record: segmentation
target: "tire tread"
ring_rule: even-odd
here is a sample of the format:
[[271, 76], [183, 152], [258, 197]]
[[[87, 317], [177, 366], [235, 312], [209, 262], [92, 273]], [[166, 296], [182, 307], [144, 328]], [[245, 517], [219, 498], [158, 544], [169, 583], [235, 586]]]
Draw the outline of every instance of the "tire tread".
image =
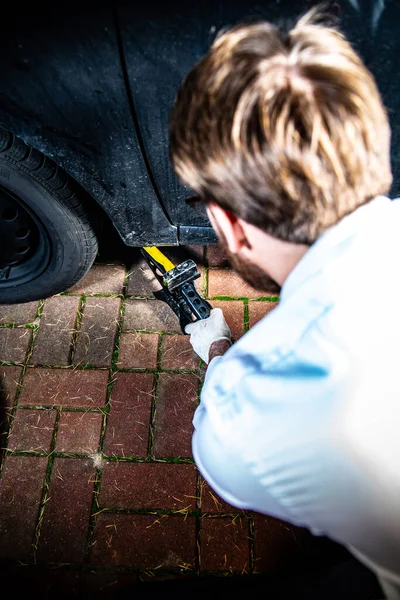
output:
[[66, 210], [71, 213], [76, 222], [76, 227], [80, 230], [82, 242], [81, 246], [83, 251], [82, 261], [70, 285], [77, 283], [91, 267], [96, 257], [98, 249], [98, 243], [97, 236], [90, 217], [85, 207], [80, 200], [76, 190], [76, 185], [73, 179], [60, 167], [52, 160], [16, 136], [0, 127], [0, 157], [13, 164], [17, 164], [19, 169], [24, 171], [51, 194], [59, 198]]

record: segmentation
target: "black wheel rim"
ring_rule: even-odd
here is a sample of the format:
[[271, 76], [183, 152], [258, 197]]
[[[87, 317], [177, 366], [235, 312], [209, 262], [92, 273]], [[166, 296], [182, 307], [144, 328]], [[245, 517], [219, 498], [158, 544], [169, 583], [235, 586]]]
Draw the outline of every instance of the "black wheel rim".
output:
[[25, 203], [5, 188], [0, 187], [0, 288], [11, 287], [26, 283], [39, 277], [47, 268], [50, 260], [51, 246], [47, 233], [41, 221]]

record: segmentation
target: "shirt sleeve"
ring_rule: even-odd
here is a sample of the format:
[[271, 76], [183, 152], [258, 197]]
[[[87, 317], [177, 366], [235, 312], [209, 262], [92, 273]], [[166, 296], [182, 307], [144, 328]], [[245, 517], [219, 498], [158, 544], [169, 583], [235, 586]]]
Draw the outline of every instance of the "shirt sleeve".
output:
[[[201, 473], [218, 495], [230, 504], [242, 509], [253, 510], [292, 522], [297, 525], [310, 527], [315, 534], [324, 534], [323, 520], [318, 528], [318, 518], [309, 517], [317, 506], [320, 511], [323, 500], [319, 495], [322, 480], [327, 484], [324, 496], [332, 491], [332, 482], [328, 485], [322, 471], [327, 462], [332, 465], [337, 458], [326, 442], [331, 426], [330, 413], [336, 385], [326, 369], [307, 360], [301, 359], [292, 352], [285, 356], [276, 355], [261, 365], [254, 355], [239, 355], [219, 357], [211, 361], [202, 392], [201, 401], [194, 418], [195, 431], [192, 440], [193, 455]], [[315, 485], [319, 477], [321, 482]]]
[[239, 460], [235, 451], [224, 444], [214, 430], [208, 412], [199, 407], [196, 416], [196, 428], [192, 440], [193, 455], [198, 469], [214, 491], [229, 504], [240, 509], [254, 509], [257, 504], [262, 507], [262, 512], [289, 521], [289, 516], [285, 510], [271, 495], [256, 477], [252, 476], [244, 462]]
[[[287, 515], [283, 509], [260, 485], [256, 478], [250, 478], [246, 468], [236, 460], [234, 453], [230, 453], [227, 447], [223, 452], [218, 437], [209, 422], [209, 414], [202, 405], [198, 408], [195, 421], [196, 427], [192, 442], [193, 453], [198, 467], [200, 471], [211, 486], [226, 502], [239, 508], [246, 509], [251, 505], [253, 498], [263, 496], [263, 501], [266, 512], [285, 519]], [[209, 381], [219, 368], [223, 367], [223, 356], [216, 356], [210, 362], [206, 371], [205, 382]], [[245, 495], [235, 493], [236, 484], [243, 481]], [[222, 481], [220, 473], [224, 474], [225, 487], [221, 487]], [[208, 464], [212, 468], [206, 468]]]

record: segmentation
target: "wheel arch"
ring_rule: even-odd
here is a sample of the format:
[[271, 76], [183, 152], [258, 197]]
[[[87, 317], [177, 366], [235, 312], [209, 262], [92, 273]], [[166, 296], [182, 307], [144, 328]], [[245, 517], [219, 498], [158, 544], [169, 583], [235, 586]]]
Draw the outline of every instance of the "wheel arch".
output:
[[[50, 159], [68, 175], [83, 191], [87, 202], [93, 212], [100, 211], [100, 215], [107, 220], [116, 231], [124, 244], [138, 247], [150, 244], [177, 244], [177, 228], [170, 223], [159, 204], [149, 178], [144, 174], [139, 191], [133, 182], [116, 185], [116, 181], [105, 181], [101, 174], [101, 157], [96, 157], [96, 151], [84, 142], [68, 139], [64, 132], [45, 131], [37, 133], [32, 125], [15, 119], [0, 110], [0, 133], [12, 135], [21, 140]], [[137, 221], [138, 205], [137, 198], [139, 194], [144, 205], [153, 207], [147, 216], [143, 214], [143, 223]]]

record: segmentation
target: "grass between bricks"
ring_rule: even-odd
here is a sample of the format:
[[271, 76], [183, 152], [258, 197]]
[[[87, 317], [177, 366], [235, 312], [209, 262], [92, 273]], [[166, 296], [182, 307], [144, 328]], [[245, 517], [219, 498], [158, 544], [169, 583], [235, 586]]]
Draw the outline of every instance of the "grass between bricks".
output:
[[0, 437], [0, 477], [2, 476], [5, 460], [8, 453], [7, 442], [8, 437], [11, 430], [16, 411], [18, 407], [19, 399], [21, 393], [26, 372], [30, 357], [32, 355], [35, 339], [37, 335], [44, 306], [44, 300], [40, 300], [38, 306], [35, 320], [31, 323], [27, 324], [32, 330], [32, 336], [25, 357], [24, 363], [4, 362], [0, 363], [1, 365], [22, 366], [22, 368], [17, 387], [13, 404], [7, 415], [8, 419], [8, 426], [4, 432]]
[[249, 328], [249, 314], [248, 299], [245, 299], [243, 302], [244, 314], [244, 330], [245, 334], [248, 330]]
[[60, 415], [61, 417], [61, 411], [57, 410], [56, 418], [50, 449], [48, 461], [42, 493], [41, 499], [39, 504], [38, 515], [34, 534], [33, 547], [33, 560], [36, 565], [36, 554], [38, 547], [40, 536], [41, 528], [43, 521], [46, 504], [49, 500], [49, 488], [54, 462], [54, 453], [59, 425]]
[[116, 298], [121, 298], [122, 300], [126, 296], [122, 293], [117, 293], [97, 292], [93, 292], [75, 293], [67, 291], [68, 292], [61, 292], [55, 296], [69, 297], [84, 296], [85, 298], [88, 297], [95, 297]]
[[[101, 486], [103, 463], [108, 459], [104, 456], [103, 451], [107, 427], [108, 417], [111, 405], [111, 395], [117, 369], [117, 364], [119, 352], [119, 347], [123, 318], [125, 311], [125, 302], [123, 296], [120, 305], [114, 342], [114, 346], [109, 373], [106, 396], [106, 404], [104, 410], [101, 432], [100, 434], [98, 460], [99, 464], [96, 467], [96, 473], [94, 482], [91, 510], [89, 521], [88, 534], [84, 562], [90, 564], [91, 551], [94, 541], [94, 535], [96, 523], [96, 516], [98, 513], [99, 505], [98, 500]], [[127, 279], [125, 277], [124, 281], [123, 292], [127, 291], [126, 290]]]
[[83, 294], [80, 298], [77, 314], [75, 322], [75, 325], [72, 336], [68, 360], [69, 363], [72, 364], [77, 343], [78, 334], [81, 328], [84, 310], [86, 302], [86, 295]]
[[40, 320], [43, 310], [44, 304], [44, 300], [40, 300], [38, 306], [37, 312], [34, 321], [18, 325], [14, 322], [6, 323], [0, 323], [0, 328], [27, 328], [37, 330], [39, 326]]
[[159, 377], [158, 373], [155, 373], [154, 378], [153, 394], [152, 394], [150, 414], [149, 432], [148, 445], [148, 457], [153, 461], [155, 460], [154, 449], [155, 420], [156, 416], [156, 400], [159, 388]]
[[[250, 301], [249, 297], [242, 296], [232, 297], [234, 296], [229, 296], [217, 295], [219, 296], [214, 296], [208, 299], [212, 302], [214, 300], [235, 301], [233, 300]], [[254, 299], [251, 299], [251, 302], [275, 302], [279, 301], [280, 298], [277, 296], [261, 296], [263, 297], [258, 297]]]

